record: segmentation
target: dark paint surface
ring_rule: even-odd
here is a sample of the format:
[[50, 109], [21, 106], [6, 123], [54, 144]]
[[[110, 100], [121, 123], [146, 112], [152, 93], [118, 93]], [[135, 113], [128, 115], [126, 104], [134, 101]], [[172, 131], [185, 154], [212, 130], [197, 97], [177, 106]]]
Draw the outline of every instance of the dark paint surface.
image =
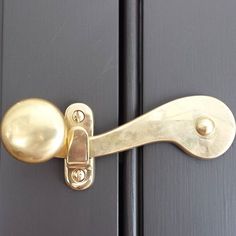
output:
[[[4, 41], [3, 48], [2, 107], [3, 111], [18, 100], [30, 97], [39, 97], [47, 99], [53, 102], [63, 111], [73, 102], [83, 102], [90, 106], [94, 112], [95, 122], [95, 132], [99, 133], [117, 126], [118, 122], [118, 2], [111, 0], [92, 1], [34, 0], [6, 0], [4, 4]], [[70, 235], [88, 235], [118, 235], [118, 163], [116, 154], [109, 158], [101, 158], [96, 163], [96, 177], [94, 185], [86, 191], [74, 191], [68, 188], [64, 182], [63, 161], [55, 159], [40, 165], [29, 165], [21, 163], [12, 158], [1, 148], [0, 183], [0, 235], [5, 236]]]
[[[140, 162], [136, 162], [135, 157], [142, 157], [135, 150], [125, 154], [120, 179], [127, 182], [119, 184], [122, 191], [122, 206], [128, 209], [120, 209], [122, 224], [118, 226], [118, 164], [116, 155], [110, 158], [101, 158], [96, 163], [96, 179], [92, 188], [83, 192], [75, 192], [64, 185], [63, 162], [56, 159], [43, 164], [32, 166], [14, 160], [1, 148], [0, 176], [0, 235], [6, 236], [59, 235], [117, 235], [119, 226], [126, 236], [137, 235], [142, 223], [137, 218], [143, 211], [143, 236], [234, 236], [236, 232], [236, 174], [235, 143], [226, 154], [216, 160], [202, 161], [189, 157], [171, 144], [160, 143], [146, 146], [143, 152], [143, 193], [136, 194], [142, 185], [142, 181], [137, 175], [140, 171]], [[123, 102], [125, 108], [120, 109], [120, 120], [124, 122], [136, 116], [141, 105], [142, 93], [137, 94], [142, 84], [138, 63], [141, 46], [138, 42], [142, 36], [136, 34], [141, 15], [136, 12], [142, 1], [127, 0], [124, 6], [128, 7], [123, 30], [126, 48], [121, 49], [125, 60], [121, 66], [124, 77], [121, 88], [125, 89], [125, 98], [118, 98], [118, 37], [118, 2], [112, 0], [92, 1], [66, 1], [6, 0], [4, 6], [4, 40], [3, 49], [2, 106], [3, 110], [20, 99], [28, 97], [42, 97], [54, 102], [63, 110], [72, 102], [83, 102], [91, 106], [94, 112], [96, 133], [108, 130], [118, 125], [118, 103]], [[224, 101], [236, 114], [236, 29], [235, 0], [199, 0], [144, 0], [143, 41], [143, 92], [144, 112], [171, 100], [184, 96], [202, 94], [214, 96]], [[140, 200], [143, 196], [143, 210]]]
[[[202, 0], [198, 1], [192, 0], [145, 0], [144, 5], [144, 109], [146, 111], [173, 99], [189, 95], [204, 94], [217, 97], [225, 102], [236, 115], [236, 96], [235, 92], [236, 84], [236, 2], [232, 0]], [[144, 147], [144, 191], [144, 236], [229, 236], [236, 235], [236, 148], [234, 144], [226, 154], [216, 160], [204, 161], [191, 158], [170, 144], [159, 143]]]

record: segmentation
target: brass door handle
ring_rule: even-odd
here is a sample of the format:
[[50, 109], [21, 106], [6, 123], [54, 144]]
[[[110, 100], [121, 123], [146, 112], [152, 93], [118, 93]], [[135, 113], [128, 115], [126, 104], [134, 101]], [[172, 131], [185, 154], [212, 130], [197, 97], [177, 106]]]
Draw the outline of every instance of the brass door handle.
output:
[[64, 158], [65, 166], [65, 175], [66, 183], [74, 189], [79, 190], [86, 189], [93, 183], [94, 177], [94, 158], [122, 151], [149, 143], [160, 141], [168, 141], [176, 144], [187, 153], [193, 156], [204, 159], [210, 159], [218, 157], [228, 150], [234, 140], [235, 134], [235, 120], [233, 115], [229, 108], [222, 102], [215, 98], [207, 96], [191, 96], [178, 99], [161, 106], [111, 131], [97, 136], [93, 136], [93, 117], [92, 110], [84, 104], [76, 103], [69, 106], [65, 112], [65, 116], [51, 103], [45, 100], [39, 99], [29, 99], [18, 102], [7, 111], [2, 120], [1, 133], [3, 143], [7, 150], [17, 159], [29, 163], [37, 163], [49, 160], [54, 157]]

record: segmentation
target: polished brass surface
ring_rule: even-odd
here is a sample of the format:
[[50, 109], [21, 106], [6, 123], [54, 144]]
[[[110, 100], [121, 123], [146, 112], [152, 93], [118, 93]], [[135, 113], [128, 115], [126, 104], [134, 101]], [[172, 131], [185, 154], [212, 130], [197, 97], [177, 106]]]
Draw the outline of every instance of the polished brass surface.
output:
[[164, 141], [171, 142], [176, 144], [187, 153], [200, 158], [207, 159], [215, 158], [223, 154], [229, 148], [233, 141], [235, 136], [235, 122], [234, 117], [229, 108], [222, 102], [215, 98], [207, 96], [192, 96], [175, 100], [159, 107], [128, 123], [109, 132], [96, 136], [90, 137], [90, 156], [95, 157], [107, 155], [113, 153], [122, 151], [149, 143], [160, 141]]
[[94, 180], [95, 171], [95, 167], [94, 158], [89, 158], [89, 136], [93, 136], [93, 127], [94, 123], [92, 110], [86, 105], [81, 103], [75, 103], [68, 107], [65, 113], [65, 121], [68, 127], [67, 147], [66, 149], [66, 157], [64, 161], [65, 171], [65, 180], [68, 186], [76, 190], [83, 190], [91, 186]]
[[7, 111], [2, 121], [1, 128], [1, 137], [5, 147], [15, 158], [24, 162], [31, 163], [37, 163], [46, 161], [56, 155], [61, 148], [61, 147], [65, 145], [66, 129], [62, 113], [51, 103], [45, 100], [44, 99], [29, 99], [18, 102]]
[[199, 134], [203, 136], [207, 136], [213, 134], [215, 129], [215, 125], [213, 121], [210, 119], [205, 117], [201, 117], [197, 119], [196, 124], [196, 129]]
[[95, 169], [94, 157], [104, 156], [110, 154], [127, 150], [131, 148], [154, 142], [163, 141], [171, 142], [176, 144], [187, 153], [193, 156], [205, 159], [209, 159], [218, 157], [228, 150], [234, 139], [236, 129], [234, 117], [229, 108], [222, 102], [215, 98], [207, 96], [192, 96], [178, 99], [163, 105], [153, 110], [122, 126], [101, 135], [93, 136], [94, 123], [92, 110], [84, 104], [78, 103], [73, 104], [68, 107], [63, 118], [62, 114], [54, 105], [47, 101], [40, 99], [29, 99], [21, 101], [9, 109], [2, 120], [1, 131], [2, 140], [6, 148], [13, 156], [22, 161], [32, 163], [42, 162], [54, 157], [64, 158], [65, 170], [64, 169], [66, 183], [72, 188], [76, 190], [82, 190], [88, 188], [94, 181]]

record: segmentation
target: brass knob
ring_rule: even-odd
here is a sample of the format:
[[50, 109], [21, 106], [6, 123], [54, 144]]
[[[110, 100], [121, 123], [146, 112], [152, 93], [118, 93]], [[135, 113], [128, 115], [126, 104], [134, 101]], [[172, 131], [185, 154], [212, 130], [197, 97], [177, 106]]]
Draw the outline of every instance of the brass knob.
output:
[[64, 145], [66, 136], [66, 127], [62, 113], [51, 103], [42, 99], [28, 99], [17, 103], [8, 110], [3, 119], [1, 129], [3, 143], [7, 150], [17, 159], [29, 163], [38, 163], [46, 161], [54, 157]]

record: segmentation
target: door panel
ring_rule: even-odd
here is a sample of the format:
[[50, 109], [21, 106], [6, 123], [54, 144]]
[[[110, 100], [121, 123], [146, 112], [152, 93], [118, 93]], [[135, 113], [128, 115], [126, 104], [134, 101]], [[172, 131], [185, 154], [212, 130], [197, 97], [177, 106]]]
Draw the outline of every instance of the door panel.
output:
[[[235, 27], [236, 17], [235, 12], [236, 2], [231, 0], [206, 0], [202, 1], [188, 0], [145, 0], [144, 6], [144, 112], [173, 99], [189, 95], [204, 94], [217, 97], [229, 105], [232, 111], [236, 113], [236, 98], [235, 94], [236, 82], [236, 34]], [[144, 236], [223, 236], [228, 236], [236, 234], [236, 150], [235, 145], [223, 156], [215, 160], [203, 161], [191, 158], [171, 144], [160, 143], [144, 147], [143, 192]]]
[[[94, 112], [95, 122], [95, 133], [99, 133], [117, 126], [118, 120], [118, 2], [113, 0], [90, 1], [36, 0], [6, 0], [4, 4], [4, 25], [2, 96], [2, 111], [20, 99], [31, 97], [39, 97], [47, 99], [55, 103], [62, 111], [73, 102], [83, 102], [90, 106]], [[1, 148], [0, 193], [0, 235], [8, 236], [13, 235], [25, 236], [50, 235], [118, 235], [118, 163], [116, 155], [110, 158], [101, 158], [96, 163], [96, 174], [95, 183], [90, 189], [83, 191], [75, 191], [68, 188], [64, 183], [63, 161], [55, 159], [45, 163], [36, 165], [24, 164], [13, 159]]]

